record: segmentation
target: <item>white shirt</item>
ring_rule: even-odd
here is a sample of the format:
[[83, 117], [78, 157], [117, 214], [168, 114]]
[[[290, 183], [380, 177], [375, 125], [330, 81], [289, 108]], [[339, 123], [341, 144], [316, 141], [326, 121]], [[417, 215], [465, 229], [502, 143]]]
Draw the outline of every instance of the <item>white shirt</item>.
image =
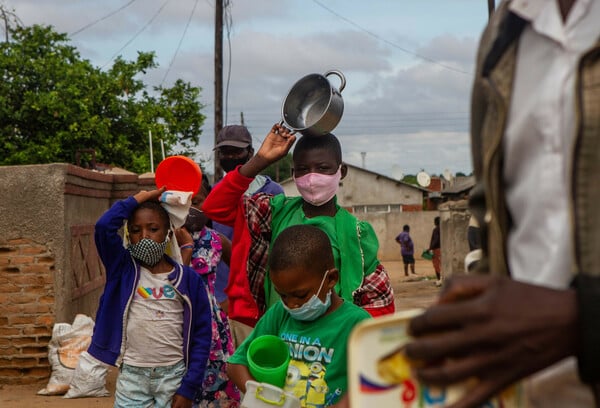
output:
[[131, 366], [144, 367], [169, 366], [177, 363], [183, 359], [183, 300], [170, 283], [168, 279], [169, 273], [153, 274], [146, 268], [140, 266], [140, 277], [136, 291], [128, 312], [126, 332], [127, 336], [126, 345], [123, 361]]
[[[508, 257], [511, 274], [517, 280], [555, 288], [567, 288], [571, 280], [574, 261], [573, 234], [571, 217], [571, 158], [575, 136], [575, 84], [577, 63], [584, 52], [591, 48], [600, 35], [600, 0], [576, 0], [565, 22], [563, 22], [557, 0], [514, 0], [510, 6], [512, 11], [531, 22], [522, 33], [519, 45], [513, 95], [504, 142], [505, 156], [503, 175], [507, 188], [507, 201], [514, 223], [508, 237]], [[570, 358], [547, 369], [525, 382], [530, 407], [594, 407], [592, 393], [578, 380], [575, 358]]]
[[577, 64], [581, 55], [593, 45], [600, 35], [600, 2], [592, 0], [577, 0], [563, 24], [557, 0], [514, 0], [510, 7], [515, 13], [532, 22], [522, 33], [519, 47], [513, 96], [504, 143], [505, 154], [504, 177], [507, 187], [507, 203], [515, 224], [508, 237], [508, 255], [510, 271], [514, 279], [556, 288], [565, 288], [570, 284], [573, 261], [573, 234], [570, 217], [571, 161], [576, 120], [574, 93]]

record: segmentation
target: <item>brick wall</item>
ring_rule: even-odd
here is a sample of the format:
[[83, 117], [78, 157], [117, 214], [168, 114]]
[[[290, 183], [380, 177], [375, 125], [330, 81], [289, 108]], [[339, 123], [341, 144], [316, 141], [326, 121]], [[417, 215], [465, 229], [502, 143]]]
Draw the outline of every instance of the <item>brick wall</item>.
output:
[[99, 173], [63, 163], [42, 165], [0, 166], [0, 183], [3, 187], [3, 193], [0, 197], [0, 317], [0, 383], [25, 384], [46, 381], [52, 372], [48, 358], [48, 346], [55, 323], [72, 323], [76, 314], [84, 314], [94, 319], [99, 299], [102, 293], [105, 277], [93, 240], [93, 227], [97, 219], [113, 202], [143, 189], [154, 189], [154, 177], [141, 177], [132, 173]]
[[54, 306], [55, 302], [54, 287], [54, 258], [47, 247], [25, 238], [0, 241], [0, 384], [33, 383], [47, 378], [50, 372], [47, 345], [50, 339], [55, 321]]

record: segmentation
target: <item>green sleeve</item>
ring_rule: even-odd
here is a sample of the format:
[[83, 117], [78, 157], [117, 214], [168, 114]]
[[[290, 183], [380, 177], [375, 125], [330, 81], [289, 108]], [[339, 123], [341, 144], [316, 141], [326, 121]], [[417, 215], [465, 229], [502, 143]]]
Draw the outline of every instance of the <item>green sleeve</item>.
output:
[[371, 224], [365, 221], [359, 221], [360, 245], [362, 249], [364, 257], [364, 276], [368, 275], [374, 272], [377, 266], [380, 263], [377, 257], [377, 254], [379, 247], [378, 239]]

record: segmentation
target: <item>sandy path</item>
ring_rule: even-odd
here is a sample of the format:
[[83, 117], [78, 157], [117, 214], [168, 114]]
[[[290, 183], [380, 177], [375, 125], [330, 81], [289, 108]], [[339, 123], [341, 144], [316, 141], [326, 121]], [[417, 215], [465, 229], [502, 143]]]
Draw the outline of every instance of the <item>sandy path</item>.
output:
[[[435, 299], [438, 289], [434, 284], [435, 278], [431, 262], [418, 259], [416, 263], [416, 274], [405, 278], [401, 262], [384, 262], [390, 276], [395, 293], [396, 310], [404, 310], [419, 307], [425, 307], [431, 304]], [[28, 408], [33, 407], [56, 408], [106, 408], [113, 407], [114, 397], [96, 398], [68, 399], [57, 396], [37, 396], [37, 391], [45, 387], [46, 382], [34, 384], [24, 385], [0, 385], [0, 408]], [[117, 369], [111, 368], [107, 380], [107, 389], [113, 394]]]

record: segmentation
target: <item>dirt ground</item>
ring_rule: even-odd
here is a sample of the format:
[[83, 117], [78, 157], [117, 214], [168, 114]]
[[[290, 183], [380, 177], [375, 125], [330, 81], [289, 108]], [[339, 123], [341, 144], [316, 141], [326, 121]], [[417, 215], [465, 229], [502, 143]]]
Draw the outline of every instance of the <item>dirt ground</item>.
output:
[[[395, 303], [397, 311], [415, 308], [423, 308], [433, 303], [439, 289], [435, 285], [435, 275], [431, 261], [416, 259], [416, 275], [404, 276], [402, 262], [384, 262], [390, 276], [395, 293]], [[66, 399], [60, 396], [42, 396], [35, 394], [46, 386], [46, 381], [37, 384], [23, 385], [0, 385], [0, 408], [28, 408], [32, 407], [55, 408], [106, 408], [113, 407], [114, 400], [113, 396], [101, 398]], [[117, 368], [111, 368], [107, 377], [106, 387], [113, 395], [115, 387]]]

